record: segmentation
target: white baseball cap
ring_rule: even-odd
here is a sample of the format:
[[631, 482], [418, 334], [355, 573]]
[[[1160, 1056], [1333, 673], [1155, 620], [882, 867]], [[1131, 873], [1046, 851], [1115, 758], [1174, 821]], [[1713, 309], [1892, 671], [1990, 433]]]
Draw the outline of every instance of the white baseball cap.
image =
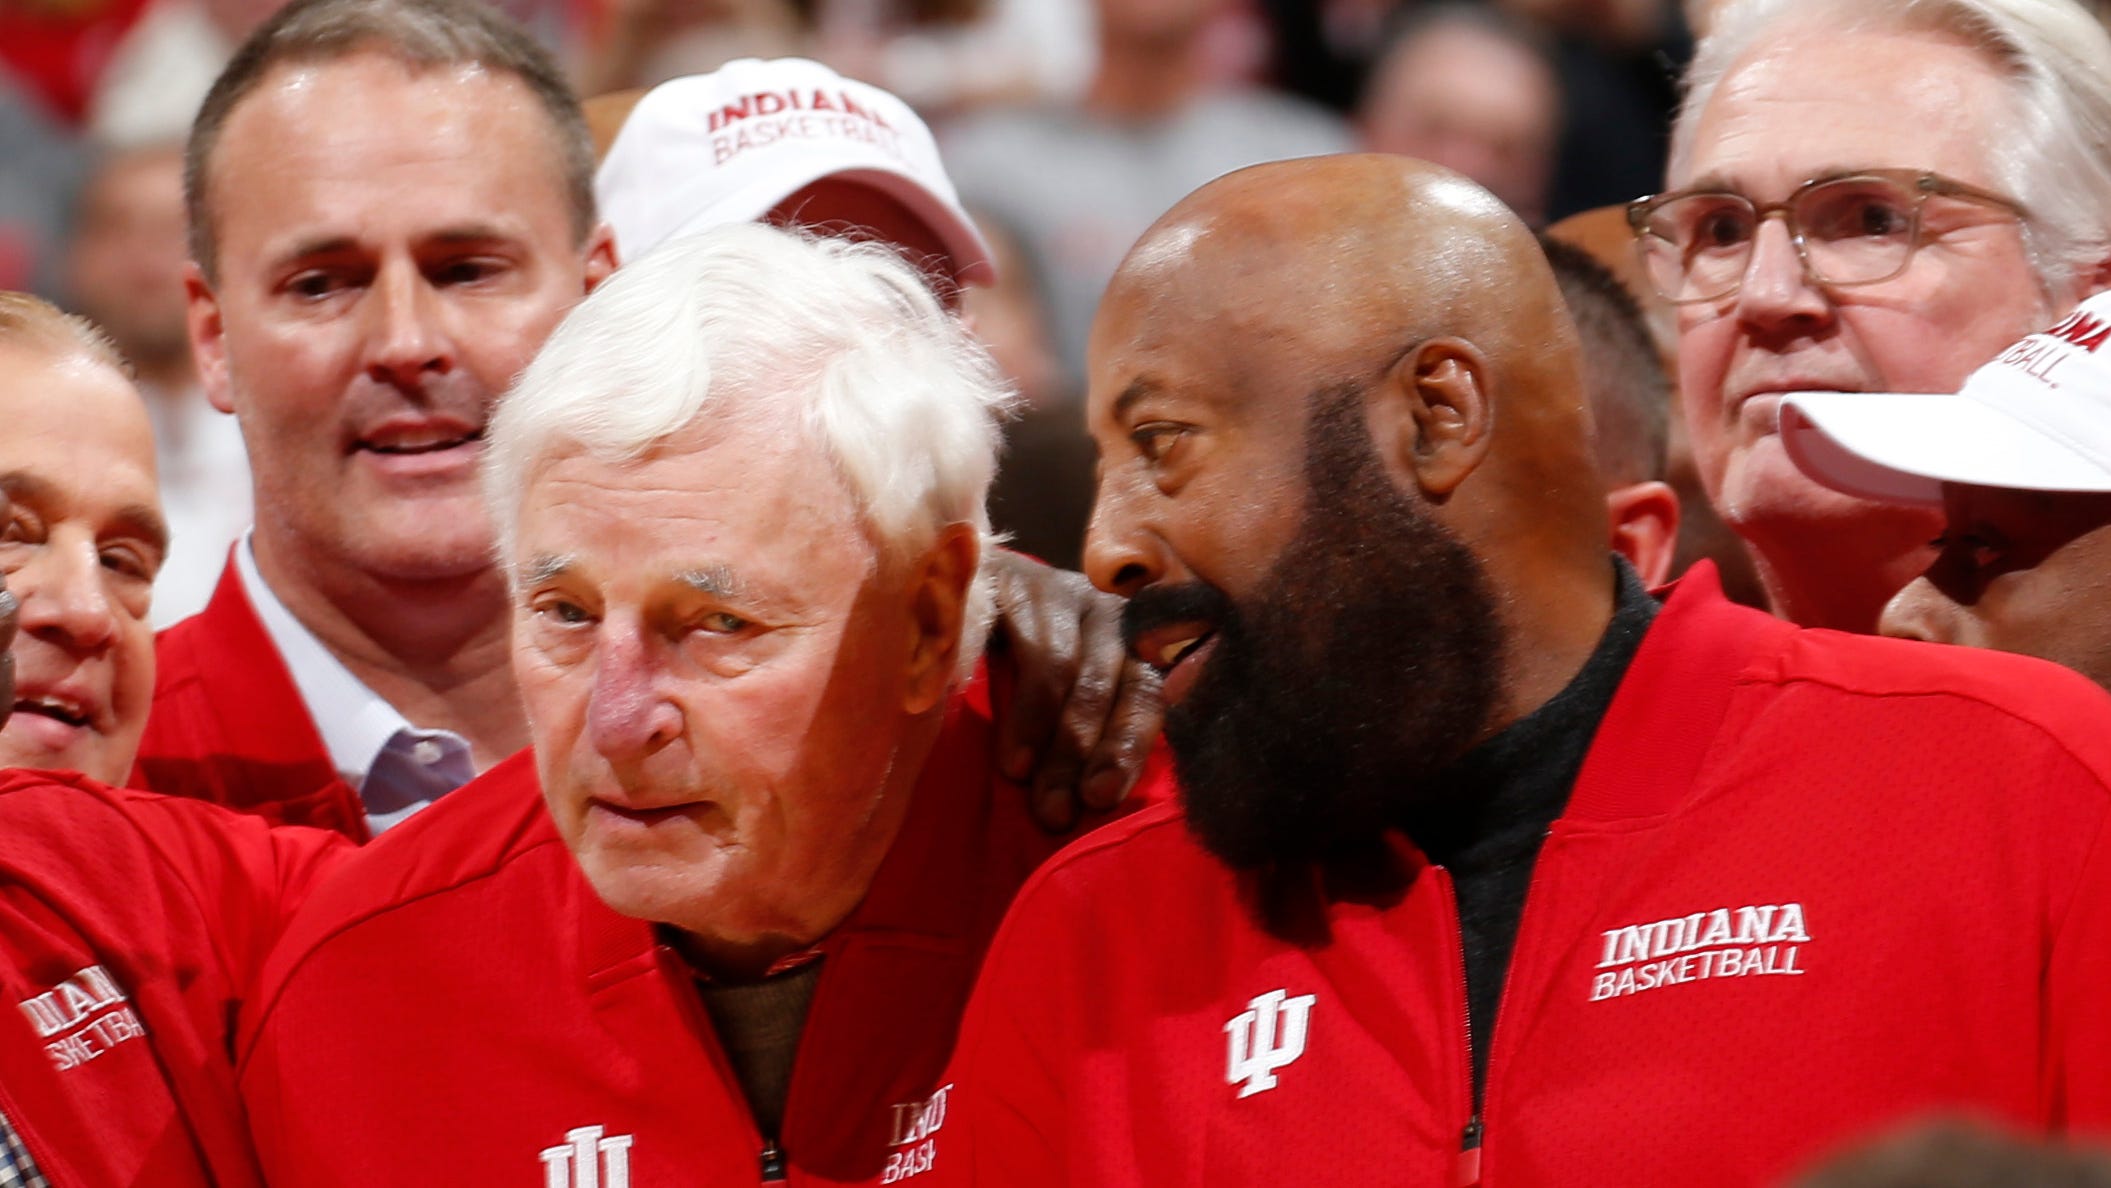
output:
[[994, 276], [988, 247], [961, 205], [927, 125], [906, 103], [880, 88], [843, 77], [818, 62], [799, 58], [749, 59], [733, 60], [712, 73], [674, 79], [649, 90], [629, 113], [598, 171], [594, 185], [600, 210], [613, 229], [621, 259], [635, 260], [667, 240], [711, 227], [760, 219], [801, 188], [828, 177], [868, 185], [896, 199], [926, 223], [944, 245], [961, 284], [988, 283]]
[[1943, 482], [2042, 491], [2111, 492], [2111, 321], [2111, 292], [2092, 297], [2053, 327], [2021, 339], [1971, 375], [1955, 394], [1800, 392], [1783, 397], [1778, 431], [1791, 458], [1802, 470], [1824, 484], [1848, 494], [1879, 501], [1941, 507]]

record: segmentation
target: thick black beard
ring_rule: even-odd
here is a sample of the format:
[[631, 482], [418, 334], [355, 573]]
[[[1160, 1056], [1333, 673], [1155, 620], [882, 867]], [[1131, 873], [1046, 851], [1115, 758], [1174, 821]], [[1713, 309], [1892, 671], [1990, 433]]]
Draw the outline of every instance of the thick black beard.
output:
[[1315, 939], [1325, 899], [1396, 900], [1412, 875], [1387, 835], [1411, 815], [1423, 820], [1445, 806], [1430, 802], [1434, 776], [1456, 761], [1482, 734], [1497, 701], [1502, 634], [1482, 567], [1471, 551], [1397, 489], [1383, 468], [1364, 422], [1359, 389], [1315, 392], [1306, 443], [1309, 502], [1296, 535], [1251, 596], [1238, 604], [1203, 583], [1141, 591], [1127, 608], [1132, 635], [1157, 624], [1200, 619], [1215, 624], [1214, 647], [1188, 696], [1169, 711], [1165, 729], [1183, 790], [1188, 826], [1208, 851], [1252, 881], [1265, 924], [1296, 939]]

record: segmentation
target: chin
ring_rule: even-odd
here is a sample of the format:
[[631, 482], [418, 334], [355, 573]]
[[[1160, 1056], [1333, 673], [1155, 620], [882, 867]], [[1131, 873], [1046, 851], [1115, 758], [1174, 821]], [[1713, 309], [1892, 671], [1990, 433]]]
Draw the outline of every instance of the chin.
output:
[[1830, 520], [1873, 505], [1830, 489], [1801, 472], [1789, 458], [1778, 437], [1770, 435], [1750, 444], [1738, 447], [1727, 459], [1720, 488], [1713, 501], [1721, 518], [1734, 527], [1754, 523], [1816, 521]]
[[492, 562], [494, 539], [479, 520], [477, 533], [444, 533], [423, 539], [401, 539], [377, 544], [362, 550], [359, 567], [368, 572], [403, 581], [441, 581], [466, 578], [497, 572]]
[[113, 770], [111, 764], [101, 761], [99, 752], [74, 747], [58, 750], [19, 741], [0, 733], [0, 766], [17, 769], [75, 772], [106, 784], [121, 785], [130, 774], [128, 769]]
[[649, 922], [683, 926], [683, 921], [701, 914], [694, 889], [684, 885], [689, 881], [679, 873], [662, 869], [643, 868], [635, 859], [618, 862], [581, 857], [580, 864], [590, 884], [604, 904], [620, 915]]

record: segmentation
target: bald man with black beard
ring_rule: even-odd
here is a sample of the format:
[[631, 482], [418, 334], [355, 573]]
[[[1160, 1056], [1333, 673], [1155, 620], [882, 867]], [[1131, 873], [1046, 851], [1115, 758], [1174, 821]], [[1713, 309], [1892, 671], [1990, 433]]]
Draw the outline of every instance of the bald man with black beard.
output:
[[1045, 867], [1015, 903], [963, 1025], [945, 1117], [927, 1158], [941, 1184], [1110, 1186], [1340, 1184], [1766, 1184], [1850, 1135], [1930, 1110], [1987, 1112], [2038, 1127], [2099, 1126], [2111, 1112], [2111, 1022], [2095, 1001], [2111, 966], [2111, 865], [2098, 843], [2111, 817], [2111, 759], [2101, 690], [2039, 662], [1803, 630], [1727, 602], [1706, 567], [1657, 600], [1610, 555], [1573, 330], [1545, 261], [1516, 217], [1463, 178], [1402, 157], [1352, 156], [1279, 163], [1225, 176], [1181, 202], [1134, 246], [1102, 303], [1092, 338], [1088, 418], [1102, 458], [1086, 566], [1097, 584], [1127, 597], [1131, 647], [1163, 671], [1181, 800], [1102, 831]]

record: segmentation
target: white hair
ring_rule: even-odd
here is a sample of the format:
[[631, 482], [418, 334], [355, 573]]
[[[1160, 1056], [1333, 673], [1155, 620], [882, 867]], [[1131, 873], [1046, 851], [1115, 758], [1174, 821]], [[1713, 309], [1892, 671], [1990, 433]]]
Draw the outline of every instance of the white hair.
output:
[[972, 672], [992, 619], [992, 601], [986, 561], [994, 544], [985, 504], [1001, 442], [1000, 422], [1016, 398], [987, 353], [933, 295], [914, 268], [888, 247], [737, 223], [670, 242], [616, 272], [566, 318], [496, 409], [487, 433], [484, 494], [497, 531], [500, 563], [511, 579], [522, 497], [538, 466], [562, 446], [613, 462], [631, 459], [708, 418], [737, 417], [763, 403], [791, 414], [832, 462], [884, 556], [899, 560], [917, 557], [953, 524], [972, 526], [985, 562], [971, 589], [962, 629], [958, 678]]
[[[1763, 42], [1786, 33], [1809, 31], [1922, 33], [1953, 37], [1981, 54], [2008, 80], [2014, 107], [2006, 114], [2009, 134], [1993, 136], [1987, 149], [1994, 178], [2029, 211], [2024, 230], [2040, 280], [2055, 292], [2111, 255], [2111, 38], [2096, 17], [2071, 0], [1733, 0], [1718, 13], [1710, 35], [1699, 44], [1687, 75], [1686, 96], [1673, 130], [1669, 176], [1688, 178], [1700, 115], [1728, 72]], [[1900, 128], [1902, 145], [1925, 130]]]

